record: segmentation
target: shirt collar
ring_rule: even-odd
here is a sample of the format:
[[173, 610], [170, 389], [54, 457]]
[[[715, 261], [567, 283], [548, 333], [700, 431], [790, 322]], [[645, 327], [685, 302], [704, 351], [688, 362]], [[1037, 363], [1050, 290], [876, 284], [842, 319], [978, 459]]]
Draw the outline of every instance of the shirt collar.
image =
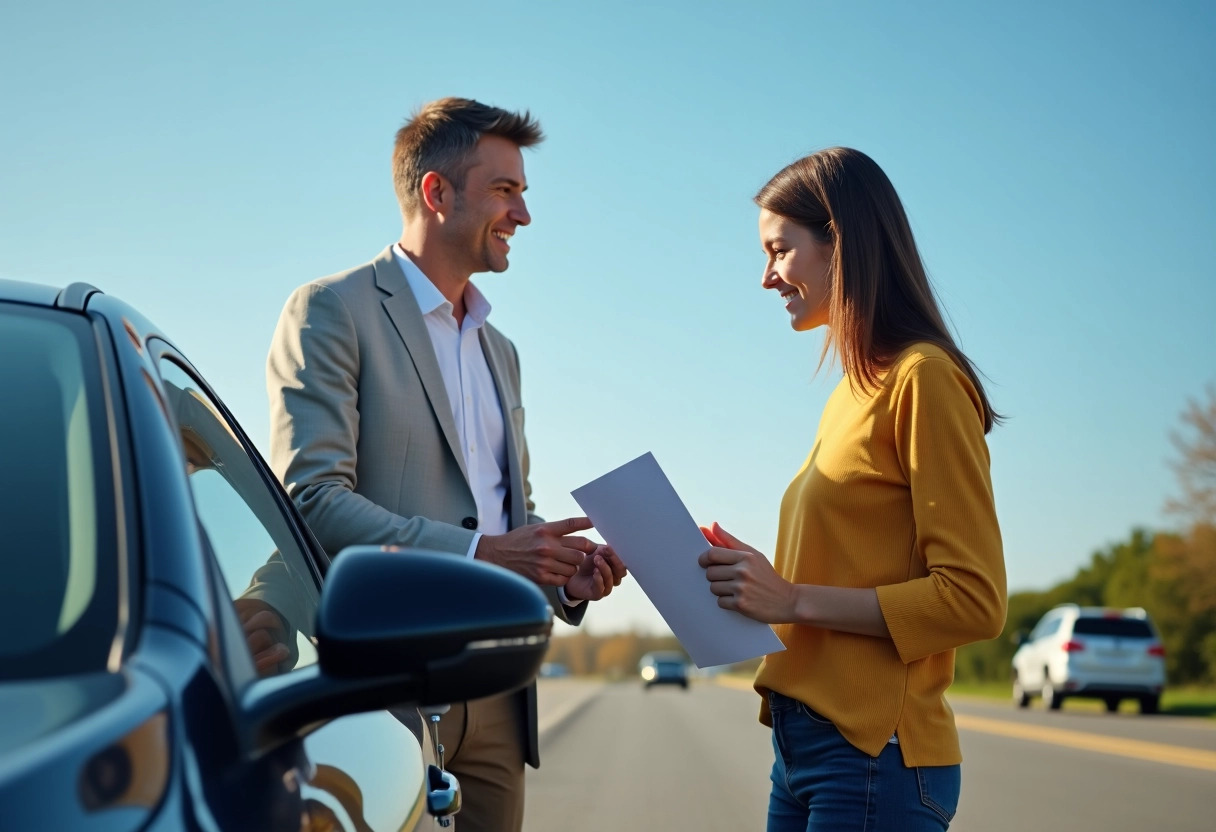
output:
[[[424, 317], [439, 310], [450, 317], [452, 310], [451, 304], [425, 274], [404, 251], [398, 243], [393, 245], [393, 252]], [[485, 324], [492, 309], [490, 303], [475, 285], [470, 282], [466, 285], [464, 296], [467, 322], [471, 320], [473, 327], [479, 327]]]

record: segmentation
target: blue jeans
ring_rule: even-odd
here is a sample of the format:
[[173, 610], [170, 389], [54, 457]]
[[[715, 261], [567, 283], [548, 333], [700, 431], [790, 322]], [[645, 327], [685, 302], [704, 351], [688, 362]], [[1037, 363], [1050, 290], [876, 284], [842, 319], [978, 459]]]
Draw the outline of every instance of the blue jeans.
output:
[[947, 829], [956, 811], [960, 792], [960, 765], [906, 768], [897, 743], [888, 743], [877, 757], [871, 757], [850, 744], [832, 723], [800, 702], [777, 693], [770, 693], [775, 759], [771, 775], [771, 788], [767, 832], [941, 832]]

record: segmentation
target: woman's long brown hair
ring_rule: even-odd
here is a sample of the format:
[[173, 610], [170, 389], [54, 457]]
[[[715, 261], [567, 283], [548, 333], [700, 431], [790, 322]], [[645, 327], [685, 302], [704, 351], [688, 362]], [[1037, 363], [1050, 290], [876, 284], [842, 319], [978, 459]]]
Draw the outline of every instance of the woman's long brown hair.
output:
[[825, 341], [820, 366], [833, 347], [847, 376], [865, 391], [878, 387], [881, 375], [904, 349], [917, 342], [930, 342], [948, 353], [972, 382], [982, 402], [985, 433], [1003, 418], [993, 411], [974, 365], [955, 343], [942, 317], [901, 202], [888, 177], [870, 157], [854, 149], [835, 147], [806, 156], [780, 170], [755, 196], [755, 202], [762, 208], [806, 227], [820, 243], [833, 245], [828, 337]]

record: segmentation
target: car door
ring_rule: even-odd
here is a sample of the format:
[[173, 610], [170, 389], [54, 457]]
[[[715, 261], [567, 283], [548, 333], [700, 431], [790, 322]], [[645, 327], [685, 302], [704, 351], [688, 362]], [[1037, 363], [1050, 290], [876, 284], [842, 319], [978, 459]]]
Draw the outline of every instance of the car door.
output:
[[1018, 673], [1023, 685], [1027, 690], [1036, 691], [1041, 687], [1044, 676], [1044, 637], [1054, 624], [1058, 625], [1058, 616], [1053, 613], [1047, 613], [1038, 623], [1029, 635], [1018, 659]]
[[[235, 421], [185, 360], [163, 341], [148, 345], [155, 353], [164, 395], [179, 434], [199, 522], [210, 545], [214, 578], [218, 593], [221, 670], [237, 700], [251, 686], [276, 684], [271, 678], [296, 672], [317, 662], [312, 628], [327, 560]], [[333, 719], [304, 738], [304, 757], [293, 773], [303, 804], [303, 829], [359, 831], [431, 829], [435, 823], [426, 810], [426, 766], [433, 756], [418, 710], [404, 706], [393, 714], [379, 711]]]
[[1035, 676], [1037, 685], [1041, 687], [1049, 681], [1053, 681], [1058, 685], [1064, 681], [1062, 668], [1067, 662], [1068, 654], [1060, 649], [1060, 632], [1064, 622], [1064, 613], [1058, 613], [1046, 622], [1035, 643], [1034, 663], [1030, 669]]
[[130, 660], [137, 646], [134, 631], [143, 613], [132, 589], [140, 579], [134, 551], [129, 454], [114, 438], [126, 425], [110, 394], [115, 377], [105, 349], [105, 335], [80, 314], [0, 301], [0, 387], [7, 399], [0, 409], [0, 693], [0, 830], [115, 832], [148, 830], [173, 799], [170, 699], [158, 678]]

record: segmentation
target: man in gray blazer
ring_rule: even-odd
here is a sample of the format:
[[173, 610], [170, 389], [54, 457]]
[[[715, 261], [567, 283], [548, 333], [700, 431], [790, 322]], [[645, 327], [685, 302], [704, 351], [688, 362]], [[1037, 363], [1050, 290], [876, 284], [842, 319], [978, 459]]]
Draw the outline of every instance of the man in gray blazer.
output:
[[[538, 123], [529, 116], [451, 97], [424, 106], [396, 135], [392, 172], [404, 223], [401, 239], [366, 265], [303, 285], [286, 301], [267, 360], [272, 466], [319, 540], [331, 556], [350, 544], [394, 544], [443, 551], [504, 566], [544, 586], [560, 619], [577, 625], [590, 601], [605, 597], [626, 573], [613, 551], [573, 533], [591, 528], [585, 517], [545, 522], [533, 512], [518, 360], [514, 345], [486, 321], [491, 307], [470, 280], [472, 273], [505, 271], [513, 232], [531, 221], [522, 195], [526, 187], [521, 149], [543, 140]], [[518, 830], [522, 826], [524, 763], [539, 765], [534, 686], [516, 694], [454, 705], [439, 725], [449, 767], [461, 781], [464, 803], [458, 822], [461, 830]]]

